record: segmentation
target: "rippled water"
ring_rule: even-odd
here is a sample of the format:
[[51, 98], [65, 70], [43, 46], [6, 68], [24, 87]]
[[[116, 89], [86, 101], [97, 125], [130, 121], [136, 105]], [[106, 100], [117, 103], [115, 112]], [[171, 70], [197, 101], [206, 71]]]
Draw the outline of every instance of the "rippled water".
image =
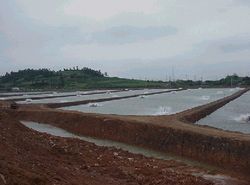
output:
[[205, 118], [197, 122], [197, 124], [203, 125], [207, 125], [218, 128], [231, 131], [236, 131], [250, 134], [250, 92], [245, 93], [245, 94], [233, 101], [224, 106]]
[[89, 112], [107, 114], [130, 115], [167, 115], [175, 113], [191, 108], [211, 102], [232, 94], [237, 91], [236, 89], [232, 90], [228, 89], [194, 89], [190, 90], [186, 90], [177, 92], [166, 93], [162, 94], [139, 97], [127, 99], [117, 100], [104, 102], [100, 102], [101, 106], [91, 107], [88, 105], [82, 105], [67, 107], [62, 108], [68, 110], [75, 110], [85, 112]]

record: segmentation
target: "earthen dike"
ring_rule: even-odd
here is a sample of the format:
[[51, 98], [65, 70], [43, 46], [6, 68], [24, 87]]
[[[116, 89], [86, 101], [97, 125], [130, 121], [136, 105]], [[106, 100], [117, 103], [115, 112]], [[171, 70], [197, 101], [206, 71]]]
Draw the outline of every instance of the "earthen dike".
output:
[[[216, 166], [232, 174], [239, 174], [249, 178], [250, 170], [250, 135], [234, 132], [229, 132], [206, 126], [200, 126], [192, 124], [245, 93], [250, 89], [245, 89], [237, 92], [232, 95], [213, 102], [208, 104], [193, 108], [174, 115], [166, 116], [130, 116], [108, 115], [89, 113], [83, 113], [75, 111], [69, 111], [54, 109], [50, 107], [61, 107], [66, 105], [64, 104], [34, 105], [22, 105], [16, 110], [8, 110], [10, 114], [20, 120], [32, 121], [50, 124], [76, 134], [117, 141], [165, 152], [184, 157]], [[101, 99], [90, 101], [80, 102], [81, 104], [91, 102], [108, 101]], [[70, 103], [76, 104], [72, 102], [67, 102]], [[121, 97], [116, 97], [120, 99]], [[115, 100], [111, 98], [110, 100]]]

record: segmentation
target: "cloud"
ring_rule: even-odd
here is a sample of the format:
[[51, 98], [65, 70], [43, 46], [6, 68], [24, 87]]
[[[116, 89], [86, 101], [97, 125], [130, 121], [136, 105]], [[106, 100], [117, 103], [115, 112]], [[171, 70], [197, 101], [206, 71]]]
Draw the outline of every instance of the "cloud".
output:
[[234, 3], [240, 5], [245, 6], [245, 5], [249, 6], [250, 5], [250, 1], [248, 0], [234, 0]]
[[168, 36], [176, 33], [178, 31], [174, 28], [169, 26], [142, 27], [126, 26], [121, 26], [117, 27], [113, 27], [103, 31], [91, 33], [88, 33], [86, 37], [85, 36], [85, 41], [89, 42], [90, 43], [111, 44], [122, 44], [127, 43], [138, 42], [148, 40], [153, 40], [159, 38]]
[[229, 42], [223, 43], [221, 47], [222, 51], [229, 53], [243, 51], [249, 51], [250, 53], [250, 36], [248, 37], [244, 40], [240, 39], [238, 40], [234, 39]]
[[64, 10], [67, 15], [76, 16], [87, 17], [91, 19], [98, 20], [98, 21], [107, 19], [120, 14], [127, 13], [139, 12], [145, 14], [151, 14], [156, 12], [160, 9], [157, 3], [157, 0], [146, 0], [148, 1], [140, 0], [107, 0], [103, 1], [95, 0], [73, 0], [65, 4], [64, 9]]
[[[83, 44], [67, 45], [62, 47], [61, 52], [63, 56], [67, 58], [79, 59], [88, 60], [86, 59], [97, 60], [112, 60], [135, 59], [149, 59], [160, 58], [171, 57], [187, 52], [192, 49], [192, 43], [186, 38], [180, 35], [181, 36], [177, 38], [174, 34], [170, 36], [162, 37], [152, 40], [145, 40], [138, 42], [129, 43], [116, 45], [105, 45], [96, 43], [88, 44]], [[179, 43], [179, 39], [183, 38], [181, 45]]]
[[218, 69], [222, 69], [225, 64], [223, 74], [234, 70], [245, 74], [250, 67], [249, 61], [250, 25], [250, 7], [246, 0], [212, 0], [208, 1], [192, 0], [187, 1], [173, 0], [130, 0], [126, 1], [116, 0], [99, 1], [95, 0], [45, 0], [41, 1], [25, 0], [9, 0], [0, 2], [0, 58], [1, 66], [0, 73], [4, 73], [8, 69], [17, 69], [27, 67], [44, 67], [59, 68], [73, 65], [86, 66], [101, 69], [115, 75], [136, 76], [143, 76], [147, 74], [153, 77], [157, 78], [165, 76], [165, 69], [175, 65], [181, 72], [176, 74], [182, 75], [189, 72], [202, 74], [203, 69], [215, 76], [220, 73]]

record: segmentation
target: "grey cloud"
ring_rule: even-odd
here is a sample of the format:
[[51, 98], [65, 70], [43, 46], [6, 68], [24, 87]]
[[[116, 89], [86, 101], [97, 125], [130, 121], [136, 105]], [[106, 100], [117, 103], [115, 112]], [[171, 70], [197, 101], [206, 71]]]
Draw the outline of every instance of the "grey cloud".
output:
[[[127, 77], [155, 79], [165, 79], [166, 74], [170, 75], [173, 65], [175, 68], [176, 78], [184, 77], [187, 73], [192, 79], [195, 74], [198, 77], [202, 75], [208, 78], [212, 78], [219, 74], [222, 76], [227, 73], [231, 73], [239, 71], [245, 74], [250, 67], [250, 63], [245, 60], [249, 59], [250, 41], [250, 36], [239, 37], [241, 34], [248, 31], [246, 27], [239, 27], [240, 32], [232, 31], [229, 39], [227, 34], [222, 34], [223, 39], [218, 39], [218, 37], [207, 37], [212, 40], [206, 41], [206, 34], [202, 35], [203, 41], [196, 45], [196, 35], [190, 37], [190, 40], [184, 42], [182, 36], [185, 32], [186, 27], [182, 27], [178, 24], [174, 24], [183, 18], [185, 14], [173, 14], [169, 16], [167, 11], [160, 22], [157, 22], [159, 15], [146, 15], [139, 13], [134, 13], [117, 16], [106, 22], [100, 23], [94, 22], [82, 23], [84, 18], [65, 17], [59, 15], [60, 21], [58, 24], [45, 24], [50, 14], [43, 17], [45, 21], [40, 21], [25, 14], [25, 9], [20, 10], [15, 0], [0, 0], [0, 65], [1, 63], [0, 73], [15, 69], [15, 70], [27, 67], [46, 67], [59, 69], [63, 67], [69, 67], [73, 65], [85, 66], [103, 70], [113, 75]], [[104, 48], [116, 45], [112, 48], [117, 48], [117, 45], [132, 47], [133, 43], [139, 43], [142, 48], [146, 48], [144, 41], [151, 41], [169, 36], [170, 40], [166, 39], [166, 44], [152, 45], [156, 42], [149, 43], [157, 51], [162, 48], [162, 54], [170, 48], [175, 48], [179, 49], [183, 45], [187, 45], [188, 49], [184, 49], [176, 53], [176, 57], [151, 60], [150, 54], [155, 52], [151, 50], [143, 50], [141, 55], [150, 56], [148, 61], [146, 56], [144, 61], [140, 58], [132, 59], [123, 59], [111, 60], [114, 55], [111, 51], [110, 61], [106, 58], [94, 60], [90, 57], [83, 59], [85, 55], [83, 51], [83, 57], [74, 59], [74, 54], [68, 58], [62, 55], [60, 50], [62, 46], [97, 44]], [[241, 6], [245, 6], [247, 8], [250, 4], [250, 0], [235, 0], [235, 8], [240, 5], [237, 15], [242, 11]], [[247, 10], [241, 19], [236, 16], [227, 16], [225, 20], [235, 17], [239, 21], [250, 19], [246, 16]], [[134, 51], [137, 55], [137, 51], [126, 50], [120, 49], [129, 56]], [[233, 21], [231, 27], [236, 28], [238, 22]], [[190, 14], [190, 19], [197, 21], [194, 15]], [[100, 55], [97, 49], [94, 55]], [[191, 2], [192, 6], [196, 8], [196, 4]], [[202, 23], [207, 21], [200, 17]], [[85, 30], [100, 30], [94, 32]], [[228, 8], [224, 6], [222, 8], [227, 10]], [[212, 15], [209, 21], [213, 21]], [[188, 25], [193, 22], [186, 22]], [[46, 12], [46, 8], [41, 11]], [[181, 24], [186, 24], [182, 20]], [[231, 29], [226, 30], [231, 33]], [[55, 23], [57, 19], [54, 18]], [[200, 23], [198, 20], [197, 25]]]
[[248, 0], [234, 0], [235, 3], [239, 4], [246, 5], [250, 6], [250, 1]]
[[248, 40], [247, 40], [240, 42], [232, 42], [225, 44], [222, 45], [221, 48], [224, 52], [234, 52], [246, 50], [250, 50], [250, 39]]
[[8, 69], [16, 69], [26, 67], [41, 67], [39, 66], [47, 67], [55, 65], [62, 62], [67, 63], [59, 54], [58, 51], [62, 45], [67, 44], [75, 43], [79, 43], [79, 41], [82, 36], [82, 34], [79, 28], [64, 26], [57, 27], [55, 26], [49, 26], [39, 22], [33, 19], [26, 17], [18, 7], [11, 0], [3, 3], [0, 7], [0, 62], [2, 67], [0, 69], [0, 73], [4, 73]]
[[[236, 73], [243, 76], [250, 75], [250, 64], [246, 60], [238, 61], [234, 61], [230, 60], [218, 62], [216, 64], [202, 63], [202, 60], [200, 60], [200, 63], [193, 63], [185, 65], [184, 61], [176, 59], [159, 59], [150, 61], [146, 64], [141, 65], [140, 63], [136, 63], [137, 60], [133, 60], [126, 62], [132, 64], [134, 68], [126, 68], [121, 72], [119, 74], [124, 77], [136, 78], [143, 79], [147, 79], [149, 80], [154, 79], [161, 80], [178, 79], [185, 79], [187, 78], [193, 80], [198, 80], [202, 78], [205, 79], [217, 79], [227, 76], [225, 75]], [[172, 72], [172, 71], [174, 68], [174, 78]]]
[[60, 26], [51, 26], [30, 18], [26, 16], [18, 6], [11, 0], [5, 2], [1, 4], [0, 9], [0, 39], [2, 38], [6, 41], [0, 43], [0, 47], [2, 50], [1, 45], [10, 46], [10, 45], [24, 47], [29, 46], [41, 48], [39, 47], [43, 46], [57, 46], [65, 43], [69, 44], [73, 43], [74, 44], [84, 41], [84, 36], [81, 31], [79, 27], [68, 26], [67, 24]]
[[250, 50], [250, 34], [246, 35], [243, 35], [239, 36], [229, 37], [221, 39], [211, 40], [207, 41], [203, 41], [197, 44], [196, 44], [194, 48], [200, 48], [198, 49], [205, 48], [217, 48], [221, 51], [225, 53], [230, 53], [243, 51], [248, 50]]
[[246, 34], [242, 35], [238, 35], [233, 37], [223, 38], [225, 39], [219, 39], [211, 41], [207, 41], [206, 43], [211, 47], [213, 46], [219, 48], [222, 52], [229, 53], [238, 52], [248, 50], [250, 50], [250, 34]]
[[169, 26], [158, 26], [154, 27], [152, 26], [148, 27], [144, 27], [124, 26], [120, 26], [118, 27], [114, 27], [101, 32], [92, 33], [88, 34], [86, 39], [88, 42], [92, 42], [106, 44], [122, 44], [136, 42], [146, 40], [151, 40], [156, 39], [161, 37], [165, 37], [177, 33], [177, 29]]

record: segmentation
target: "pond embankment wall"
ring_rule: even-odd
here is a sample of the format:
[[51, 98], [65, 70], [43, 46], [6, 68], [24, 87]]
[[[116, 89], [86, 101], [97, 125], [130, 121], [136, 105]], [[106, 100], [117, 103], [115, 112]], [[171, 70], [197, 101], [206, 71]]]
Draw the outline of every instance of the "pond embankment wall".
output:
[[[153, 149], [193, 159], [215, 165], [219, 167], [248, 175], [250, 172], [250, 140], [246, 140], [233, 137], [232, 138], [223, 136], [224, 131], [221, 131], [221, 135], [219, 138], [217, 133], [215, 136], [209, 127], [206, 134], [199, 133], [198, 129], [194, 126], [193, 131], [165, 126], [158, 125], [112, 118], [106, 118], [101, 116], [87, 115], [77, 113], [58, 111], [20, 111], [15, 113], [15, 117], [21, 120], [25, 120], [46, 123], [56, 126], [76, 134], [112, 140]], [[178, 121], [173, 120], [170, 122], [178, 124]]]

